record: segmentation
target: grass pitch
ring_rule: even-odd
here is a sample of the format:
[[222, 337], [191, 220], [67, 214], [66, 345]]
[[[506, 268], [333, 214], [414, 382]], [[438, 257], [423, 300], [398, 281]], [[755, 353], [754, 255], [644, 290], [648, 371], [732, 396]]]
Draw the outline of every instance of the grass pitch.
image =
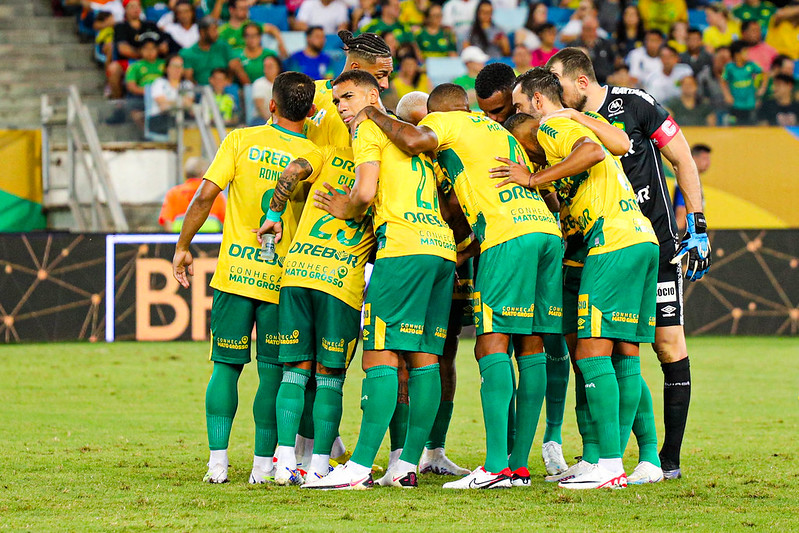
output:
[[[682, 462], [685, 479], [616, 491], [566, 491], [543, 481], [539, 429], [531, 457], [532, 488], [497, 491], [442, 491], [443, 477], [422, 475], [419, 490], [380, 489], [362, 492], [304, 492], [297, 487], [248, 486], [253, 434], [251, 406], [257, 378], [254, 365], [247, 366], [240, 382], [240, 403], [231, 443], [231, 483], [219, 486], [201, 483], [207, 457], [204, 423], [204, 390], [211, 370], [205, 343], [52, 344], [5, 346], [0, 351], [0, 443], [5, 457], [0, 485], [0, 529], [53, 530], [163, 529], [182, 530], [300, 529], [329, 531], [390, 530], [539, 530], [552, 528], [574, 530], [670, 530], [799, 529], [799, 397], [799, 339], [747, 338], [699, 338], [688, 341], [693, 371], [693, 398]], [[479, 399], [479, 379], [471, 342], [462, 342], [455, 410], [447, 444], [448, 453], [457, 463], [474, 468], [483, 462], [483, 429]], [[362, 372], [355, 366], [346, 384], [342, 437], [351, 448], [355, 444], [360, 415], [358, 404]], [[651, 388], [662, 438], [662, 375], [648, 347], [641, 364]], [[564, 428], [564, 453], [568, 460], [580, 451], [570, 392]], [[638, 454], [632, 438], [625, 461], [628, 472], [634, 468]], [[377, 462], [386, 464], [387, 438]]]

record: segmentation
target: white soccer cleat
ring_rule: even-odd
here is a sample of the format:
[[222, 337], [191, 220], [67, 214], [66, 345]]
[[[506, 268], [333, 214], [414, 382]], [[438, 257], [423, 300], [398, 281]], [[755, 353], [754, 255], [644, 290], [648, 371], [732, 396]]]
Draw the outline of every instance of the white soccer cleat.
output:
[[268, 471], [266, 471], [261, 468], [257, 466], [253, 466], [249, 479], [249, 484], [259, 484], [274, 483], [274, 468], [272, 468]]
[[631, 485], [637, 485], [649, 483], [656, 483], [662, 481], [664, 478], [664, 473], [662, 469], [647, 461], [641, 461], [627, 479], [627, 483]]
[[531, 483], [529, 470], [526, 467], [522, 467], [512, 472], [511, 483], [513, 487], [529, 487]]
[[215, 484], [228, 483], [228, 466], [218, 463], [213, 465], [209, 465], [209, 468], [203, 479], [204, 482]]
[[555, 475], [560, 474], [566, 471], [568, 467], [562, 452], [562, 445], [554, 441], [549, 441], [542, 444], [542, 458], [548, 475]]
[[396, 467], [393, 467], [388, 469], [385, 475], [378, 479], [375, 483], [380, 486], [389, 487], [412, 488], [418, 488], [418, 483], [417, 476], [415, 471], [399, 472]]
[[274, 471], [274, 482], [280, 486], [293, 485], [299, 485], [303, 483], [303, 478], [298, 469], [294, 469], [284, 465], [276, 464]]
[[470, 474], [471, 471], [456, 464], [447, 457], [443, 448], [430, 449], [424, 448], [419, 465], [419, 469], [420, 473], [432, 473], [440, 475], [458, 475], [462, 476]]
[[302, 489], [333, 490], [363, 490], [372, 488], [373, 483], [371, 471], [364, 476], [355, 477], [350, 470], [346, 469], [346, 465], [339, 465], [331, 472], [326, 476], [317, 480], [309, 481], [302, 485]]
[[592, 465], [591, 469], [573, 478], [559, 482], [559, 487], [569, 489], [601, 489], [606, 488], [610, 489], [627, 488], [627, 476], [623, 471], [620, 473], [614, 473], [598, 465]]
[[487, 471], [481, 466], [459, 480], [446, 483], [443, 486], [444, 489], [487, 489], [512, 488], [511, 480], [512, 474], [509, 468], [504, 469], [501, 473], [492, 473]]
[[595, 465], [582, 460], [581, 460], [560, 474], [550, 475], [545, 477], [545, 481], [550, 482], [559, 482], [571, 479], [588, 471]]
[[305, 477], [305, 482], [315, 481], [321, 479], [325, 477], [334, 470], [334, 467], [328, 466], [327, 470], [322, 472], [313, 470], [309, 471]]

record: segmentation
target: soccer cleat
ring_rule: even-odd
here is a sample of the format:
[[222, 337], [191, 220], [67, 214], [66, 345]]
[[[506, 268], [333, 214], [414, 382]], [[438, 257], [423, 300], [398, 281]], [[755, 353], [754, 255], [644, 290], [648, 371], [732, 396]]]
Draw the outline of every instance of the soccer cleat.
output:
[[390, 487], [413, 488], [418, 487], [418, 483], [417, 476], [415, 471], [401, 472], [397, 471], [396, 466], [388, 469], [385, 475], [378, 479], [375, 483], [380, 486]]
[[326, 476], [333, 471], [334, 467], [329, 466], [326, 472], [309, 471], [304, 477], [305, 481], [316, 480], [321, 479]]
[[561, 444], [554, 441], [549, 441], [542, 444], [542, 456], [546, 471], [548, 475], [556, 475], [564, 472], [569, 468], [564, 458]]
[[365, 476], [354, 479], [352, 473], [346, 467], [346, 465], [339, 465], [330, 473], [326, 476], [320, 479], [307, 482], [300, 487], [306, 489], [329, 490], [360, 490], [371, 489], [373, 485], [371, 472]]
[[529, 487], [531, 483], [529, 470], [525, 467], [521, 467], [516, 470], [512, 472], [511, 479], [511, 483], [513, 487]]
[[559, 487], [570, 489], [578, 489], [625, 488], [627, 487], [627, 477], [624, 472], [618, 473], [613, 473], [598, 465], [591, 465], [591, 469], [577, 476], [559, 483]]
[[334, 458], [331, 455], [330, 464], [334, 467], [340, 464], [345, 464], [352, 456], [352, 452], [345, 449], [344, 453]]
[[666, 480], [673, 480], [682, 478], [681, 472], [681, 468], [678, 468], [670, 470], [663, 470], [663, 478]]
[[276, 465], [274, 472], [274, 482], [280, 486], [291, 485], [299, 485], [303, 483], [303, 478], [299, 471], [300, 470], [290, 468], [285, 466]]
[[422, 454], [419, 465], [420, 473], [432, 473], [440, 475], [458, 475], [462, 476], [470, 474], [471, 471], [456, 464], [449, 459], [445, 454], [444, 448], [429, 449], [425, 448]]
[[559, 482], [571, 479], [589, 470], [594, 464], [581, 460], [560, 474], [550, 475], [545, 477], [545, 481], [550, 482]]
[[208, 470], [203, 479], [204, 482], [215, 484], [228, 483], [228, 467], [225, 465], [219, 463], [212, 466], [210, 464]]
[[661, 468], [647, 461], [641, 461], [627, 479], [627, 483], [631, 485], [636, 485], [650, 483], [656, 483], [664, 479], [664, 473]]
[[509, 467], [498, 473], [492, 473], [487, 471], [481, 466], [476, 469], [466, 476], [458, 480], [446, 483], [442, 487], [446, 489], [487, 489], [512, 488], [511, 480], [512, 474]]
[[274, 467], [268, 471], [266, 471], [254, 465], [249, 478], [249, 484], [259, 484], [274, 483]]

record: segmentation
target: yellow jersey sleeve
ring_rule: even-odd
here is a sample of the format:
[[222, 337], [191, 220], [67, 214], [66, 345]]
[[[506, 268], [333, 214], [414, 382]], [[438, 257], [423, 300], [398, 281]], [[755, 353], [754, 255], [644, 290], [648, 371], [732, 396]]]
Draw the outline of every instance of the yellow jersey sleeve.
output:
[[387, 137], [373, 121], [367, 120], [359, 125], [353, 138], [353, 143], [354, 163], [356, 168], [363, 163], [373, 161], [381, 161], [383, 148], [388, 141]]
[[460, 134], [461, 128], [459, 128], [455, 119], [458, 116], [450, 112], [448, 117], [445, 113], [435, 112], [427, 115], [419, 122], [419, 126], [424, 126], [433, 131], [437, 138], [438, 144], [436, 150], [440, 151], [450, 148], [457, 141]]
[[236, 173], [236, 158], [237, 152], [238, 136], [234, 135], [227, 135], [221, 144], [211, 164], [205, 174], [204, 178], [214, 183], [221, 189], [225, 189], [234, 178]]
[[537, 138], [542, 147], [545, 151], [550, 164], [553, 165], [561, 161], [570, 154], [575, 143], [583, 137], [591, 136], [591, 131], [576, 122], [565, 118], [554, 118], [546, 122], [539, 127]]
[[316, 147], [316, 148], [304, 156], [303, 157], [310, 165], [312, 169], [312, 172], [305, 181], [313, 184], [321, 174], [321, 172], [331, 152], [330, 147]]

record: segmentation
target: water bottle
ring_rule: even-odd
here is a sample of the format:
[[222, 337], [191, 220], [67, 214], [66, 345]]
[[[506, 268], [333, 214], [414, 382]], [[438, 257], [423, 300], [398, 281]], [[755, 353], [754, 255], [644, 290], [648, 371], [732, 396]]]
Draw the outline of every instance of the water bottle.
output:
[[275, 235], [273, 234], [267, 233], [262, 236], [262, 244], [260, 252], [260, 259], [263, 261], [270, 261], [274, 260], [275, 256]]

